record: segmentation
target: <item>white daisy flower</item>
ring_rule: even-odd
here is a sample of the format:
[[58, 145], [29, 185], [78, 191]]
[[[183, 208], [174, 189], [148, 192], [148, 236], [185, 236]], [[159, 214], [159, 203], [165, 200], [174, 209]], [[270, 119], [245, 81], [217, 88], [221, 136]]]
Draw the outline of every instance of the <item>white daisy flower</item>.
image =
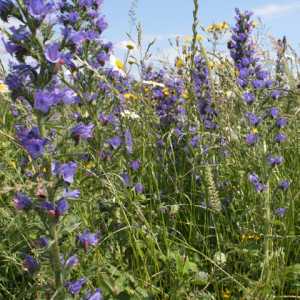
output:
[[119, 71], [119, 75], [123, 76], [127, 75], [125, 73], [122, 69], [123, 66], [121, 62], [118, 60], [116, 58], [113, 54], [110, 55], [110, 59], [109, 63], [113, 68], [114, 72], [115, 70]]
[[0, 93], [4, 94], [9, 92], [9, 90], [8, 86], [4, 84], [4, 83], [0, 81]]
[[129, 110], [124, 110], [124, 112], [121, 112], [121, 116], [124, 117], [130, 117], [131, 119], [135, 119], [140, 118], [140, 116], [134, 112], [130, 112]]
[[123, 41], [122, 40], [121, 45], [123, 49], [127, 49], [135, 51], [138, 51], [138, 46], [133, 42], [129, 40], [130, 41]]

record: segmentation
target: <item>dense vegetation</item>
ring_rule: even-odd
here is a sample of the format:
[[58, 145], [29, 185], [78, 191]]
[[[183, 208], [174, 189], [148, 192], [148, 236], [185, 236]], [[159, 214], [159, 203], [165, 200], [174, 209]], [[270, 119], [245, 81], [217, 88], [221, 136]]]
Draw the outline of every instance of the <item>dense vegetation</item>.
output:
[[[197, 17], [198, 3], [194, 0], [192, 35], [182, 46], [176, 41], [180, 53], [173, 65], [157, 68], [151, 63], [150, 46], [143, 52], [141, 23], [137, 24], [138, 39], [124, 42], [127, 52], [123, 64], [112, 55], [114, 44], [103, 39], [107, 24], [100, 8], [103, 0], [46, 1], [42, 0], [2, 0], [0, 4], [0, 16], [5, 23], [17, 18], [20, 27], [2, 28], [4, 48], [14, 57], [6, 71], [2, 65], [0, 92], [1, 151], [0, 292], [0, 299], [290, 299], [300, 299], [299, 228], [299, 198], [300, 182], [299, 125], [298, 58], [285, 37], [281, 40], [271, 39], [277, 53], [276, 62], [260, 56], [261, 50], [253, 38], [253, 30], [258, 24], [251, 20], [252, 12], [236, 10], [235, 25], [231, 27], [227, 23], [215, 24], [204, 30], [213, 46], [211, 50], [203, 48]], [[230, 30], [227, 55], [218, 53], [217, 45]], [[141, 80], [134, 79], [130, 73], [133, 67], [139, 69]], [[133, 51], [141, 51], [141, 61], [134, 59]]]

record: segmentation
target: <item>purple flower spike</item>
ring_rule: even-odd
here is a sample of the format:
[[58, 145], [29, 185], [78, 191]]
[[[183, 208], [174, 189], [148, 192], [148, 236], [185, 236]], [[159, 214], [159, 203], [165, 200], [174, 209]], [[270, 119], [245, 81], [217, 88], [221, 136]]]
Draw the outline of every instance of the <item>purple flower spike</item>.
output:
[[56, 208], [58, 213], [61, 214], [65, 213], [69, 208], [67, 201], [66, 202], [65, 198], [61, 198], [60, 200], [56, 201], [57, 208]]
[[75, 135], [78, 135], [84, 138], [87, 142], [89, 137], [93, 137], [92, 133], [92, 129], [94, 126], [94, 124], [86, 125], [84, 123], [80, 123], [71, 128], [71, 133]]
[[255, 135], [251, 134], [247, 134], [247, 139], [246, 139], [249, 145], [253, 145], [255, 142], [256, 141], [258, 140], [258, 136], [256, 133]]
[[282, 208], [284, 209], [279, 209], [273, 211], [278, 214], [279, 214], [283, 217], [285, 214], [286, 208]]
[[283, 190], [288, 188], [290, 184], [290, 182], [288, 181], [285, 181], [281, 182], [278, 186], [279, 188]]
[[17, 206], [16, 205], [16, 210], [18, 210], [18, 211], [25, 208], [29, 207], [33, 204], [29, 198], [21, 192], [17, 192], [16, 195], [19, 198], [13, 198], [12, 200]]
[[64, 181], [71, 183], [73, 183], [74, 175], [76, 174], [77, 170], [77, 168], [78, 162], [68, 162], [68, 163], [61, 166], [61, 174], [63, 178]]
[[284, 126], [285, 126], [287, 122], [287, 118], [285, 119], [284, 119], [280, 117], [281, 118], [278, 118], [277, 122], [276, 120], [276, 125], [280, 128], [284, 128]]
[[48, 61], [55, 64], [59, 62], [61, 58], [61, 53], [57, 50], [59, 50], [60, 46], [58, 42], [51, 44], [49, 44], [45, 45], [45, 57], [47, 60]]
[[34, 258], [33, 259], [30, 255], [24, 254], [24, 257], [27, 261], [23, 263], [23, 266], [28, 269], [28, 270], [32, 272], [36, 269], [37, 265], [37, 263]]
[[258, 182], [254, 183], [254, 188], [257, 192], [261, 192], [267, 189], [267, 186], [265, 185], [260, 184], [262, 183], [256, 183]]
[[75, 283], [70, 286], [70, 291], [73, 295], [77, 295], [81, 289], [83, 284], [84, 284], [86, 280], [85, 278], [80, 278], [82, 279], [77, 280]]
[[275, 140], [281, 143], [282, 141], [283, 143], [286, 139], [286, 134], [287, 136], [286, 132], [285, 134], [280, 133], [278, 136], [274, 135]]

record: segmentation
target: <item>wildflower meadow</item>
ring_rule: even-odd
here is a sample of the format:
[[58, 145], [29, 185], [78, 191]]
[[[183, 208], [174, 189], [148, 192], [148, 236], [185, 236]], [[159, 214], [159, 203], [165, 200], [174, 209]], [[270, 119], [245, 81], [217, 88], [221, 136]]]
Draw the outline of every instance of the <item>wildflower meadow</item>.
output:
[[[102, 0], [0, 0], [0, 16], [5, 25], [16, 19], [19, 26], [0, 27], [3, 49], [12, 56], [7, 66], [0, 65], [0, 299], [58, 299], [106, 300], [205, 299], [300, 299], [300, 196], [300, 127], [299, 58], [286, 37], [268, 37], [277, 53], [275, 59], [268, 59], [254, 34], [259, 24], [253, 21], [253, 12], [235, 9], [235, 18], [229, 22], [213, 23], [208, 29], [200, 26], [198, 18], [199, 1], [193, 0], [190, 37], [181, 45], [178, 38], [169, 43], [179, 51], [175, 61], [153, 61], [151, 52], [154, 41], [148, 45], [143, 44], [142, 22], [132, 23], [137, 39], [130, 34], [123, 43], [126, 53], [124, 59], [114, 57], [115, 37], [105, 35], [108, 25]], [[211, 43], [209, 48], [203, 46], [204, 37]], [[226, 42], [221, 52], [218, 47]]]

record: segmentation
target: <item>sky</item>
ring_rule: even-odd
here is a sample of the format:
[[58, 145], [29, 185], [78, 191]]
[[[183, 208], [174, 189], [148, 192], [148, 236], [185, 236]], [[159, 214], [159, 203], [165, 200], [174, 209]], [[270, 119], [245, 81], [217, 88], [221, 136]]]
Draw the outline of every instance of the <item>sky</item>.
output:
[[[299, 46], [298, 41], [300, 41], [298, 28], [300, 28], [300, 1], [288, 0], [254, 0], [250, 1], [232, 0], [209, 0], [211, 1], [198, 0], [199, 5], [198, 16], [199, 23], [205, 28], [209, 27], [213, 22], [221, 23], [225, 20], [230, 25], [234, 25], [235, 8], [238, 7], [241, 11], [250, 10], [256, 14], [250, 19], [257, 21], [259, 15], [264, 25], [256, 28], [266, 30], [277, 39], [286, 36], [288, 41], [295, 50], [299, 52]], [[168, 56], [172, 63], [177, 54], [175, 50], [169, 44], [168, 40], [170, 37], [174, 44], [177, 36], [180, 36], [180, 43], [183, 44], [186, 38], [192, 36], [192, 30], [194, 1], [190, 0], [138, 0], [135, 10], [136, 23], [141, 19], [143, 32], [142, 37], [142, 49], [144, 52], [149, 43], [156, 38], [156, 43], [151, 47], [152, 59], [153, 62], [161, 56], [157, 56], [159, 48], [164, 55]], [[102, 8], [102, 12], [106, 17], [109, 27], [103, 34], [107, 41], [110, 41], [116, 44], [114, 53], [118, 60], [123, 61], [126, 51], [121, 48], [121, 42], [128, 39], [126, 32], [130, 32], [130, 19], [128, 12], [132, 5], [133, 0], [104, 0]], [[198, 26], [197, 28], [198, 34], [204, 37], [204, 47], [210, 47], [207, 39], [208, 35]], [[4, 63], [8, 61], [10, 55], [0, 54], [0, 56]], [[137, 36], [136, 27], [133, 26], [131, 34], [135, 40]], [[225, 40], [230, 38], [229, 31], [226, 35]], [[139, 59], [139, 53], [133, 53], [133, 54]], [[4, 24], [0, 22], [0, 28]], [[269, 46], [269, 50], [272, 50], [272, 46]], [[138, 72], [134, 70], [134, 76]]]

